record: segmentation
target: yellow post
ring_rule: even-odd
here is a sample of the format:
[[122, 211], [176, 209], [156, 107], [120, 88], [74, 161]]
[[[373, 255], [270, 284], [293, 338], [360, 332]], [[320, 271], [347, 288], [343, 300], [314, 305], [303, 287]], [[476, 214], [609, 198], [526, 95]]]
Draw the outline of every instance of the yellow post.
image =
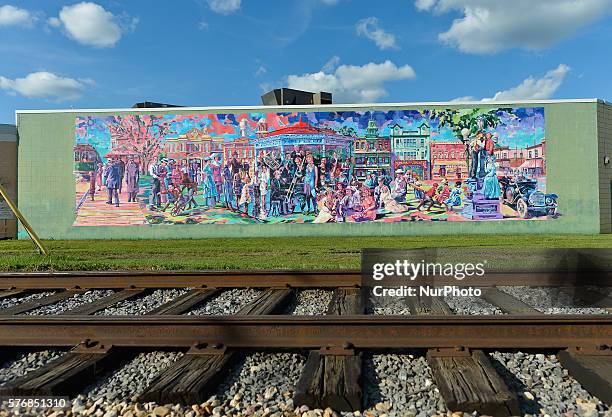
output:
[[21, 223], [26, 230], [38, 249], [40, 254], [47, 256], [49, 254], [47, 250], [44, 246], [42, 242], [17, 207], [9, 197], [7, 192], [0, 183], [0, 196], [4, 199], [11, 210]]

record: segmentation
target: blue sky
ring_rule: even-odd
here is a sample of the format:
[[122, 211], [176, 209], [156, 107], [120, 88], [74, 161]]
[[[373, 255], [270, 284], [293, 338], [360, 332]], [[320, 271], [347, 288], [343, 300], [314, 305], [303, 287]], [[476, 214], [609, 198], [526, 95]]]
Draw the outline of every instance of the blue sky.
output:
[[281, 86], [333, 91], [336, 102], [399, 102], [497, 99], [592, 98], [612, 99], [612, 56], [607, 52], [612, 40], [612, 0], [516, 0], [512, 2], [483, 0], [412, 0], [376, 2], [361, 0], [311, 0], [289, 1], [219, 0], [146, 1], [142, 0], [79, 2], [61, 0], [0, 2], [0, 123], [13, 123], [15, 109], [130, 107], [135, 102], [147, 100], [192, 106], [231, 105], [259, 105], [262, 91]]

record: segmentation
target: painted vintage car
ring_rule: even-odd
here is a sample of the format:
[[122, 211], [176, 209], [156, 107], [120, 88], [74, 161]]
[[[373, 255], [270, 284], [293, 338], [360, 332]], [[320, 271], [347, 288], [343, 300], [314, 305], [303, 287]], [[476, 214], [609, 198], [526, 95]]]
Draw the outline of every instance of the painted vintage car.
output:
[[553, 193], [543, 193], [537, 189], [537, 181], [521, 177], [515, 179], [508, 177], [501, 177], [500, 182], [502, 193], [502, 202], [506, 205], [516, 210], [521, 218], [525, 218], [543, 216], [548, 216], [555, 217], [557, 214], [557, 203], [558, 195]]

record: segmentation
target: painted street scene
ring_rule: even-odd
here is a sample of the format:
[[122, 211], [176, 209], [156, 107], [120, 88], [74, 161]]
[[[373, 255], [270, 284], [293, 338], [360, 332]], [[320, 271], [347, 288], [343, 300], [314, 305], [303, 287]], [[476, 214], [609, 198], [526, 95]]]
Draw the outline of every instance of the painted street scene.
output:
[[85, 116], [76, 118], [76, 143], [74, 148], [76, 192], [75, 199], [76, 226], [108, 226], [172, 224], [342, 223], [347, 222], [544, 220], [558, 217], [558, 195], [546, 188], [546, 140], [543, 108], [501, 108], [493, 109], [440, 110], [436, 109], [352, 112], [262, 113]]

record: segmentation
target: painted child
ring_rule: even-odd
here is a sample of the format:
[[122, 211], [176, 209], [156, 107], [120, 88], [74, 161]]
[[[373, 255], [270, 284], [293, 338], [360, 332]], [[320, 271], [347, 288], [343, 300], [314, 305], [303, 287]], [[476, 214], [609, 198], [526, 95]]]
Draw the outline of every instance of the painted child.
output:
[[448, 198], [444, 200], [444, 205], [447, 212], [453, 211], [453, 207], [461, 206], [462, 202], [462, 181], [457, 181], [454, 186], [450, 193]]

